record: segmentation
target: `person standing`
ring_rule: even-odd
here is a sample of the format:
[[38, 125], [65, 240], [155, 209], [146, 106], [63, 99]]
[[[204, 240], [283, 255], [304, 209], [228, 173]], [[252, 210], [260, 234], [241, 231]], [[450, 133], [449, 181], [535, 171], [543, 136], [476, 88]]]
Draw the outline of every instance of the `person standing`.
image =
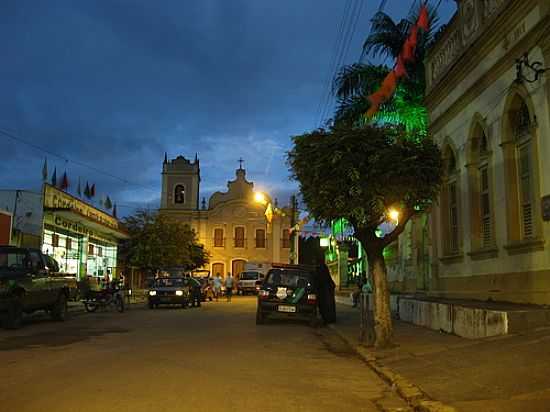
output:
[[225, 284], [227, 301], [230, 302], [231, 302], [233, 285], [233, 278], [229, 272], [225, 280]]
[[219, 273], [217, 273], [213, 280], [213, 289], [215, 300], [218, 301], [219, 296], [221, 292], [221, 287], [222, 283], [221, 278]]
[[334, 291], [335, 291], [335, 284], [330, 274], [330, 272], [326, 264], [323, 261], [318, 267], [317, 271], [318, 287], [319, 291], [318, 304], [320, 313], [325, 323], [334, 323], [336, 320], [336, 311]]

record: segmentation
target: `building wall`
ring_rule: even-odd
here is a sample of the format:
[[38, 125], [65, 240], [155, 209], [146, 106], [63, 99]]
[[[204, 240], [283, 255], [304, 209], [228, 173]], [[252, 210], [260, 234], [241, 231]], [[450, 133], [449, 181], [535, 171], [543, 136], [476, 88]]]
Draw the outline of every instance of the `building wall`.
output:
[[[464, 0], [459, 3], [459, 11], [444, 35], [426, 60], [428, 81], [427, 101], [430, 114], [430, 127], [434, 140], [440, 144], [447, 161], [454, 155], [456, 166], [449, 179], [456, 175], [458, 214], [458, 248], [449, 253], [450, 224], [449, 195], [444, 187], [438, 203], [431, 215], [431, 235], [434, 241], [431, 247], [432, 266], [427, 288], [431, 294], [452, 297], [538, 303], [550, 303], [550, 248], [547, 241], [550, 237], [550, 224], [542, 219], [541, 198], [550, 194], [550, 164], [544, 160], [550, 152], [550, 72], [534, 83], [516, 81], [516, 59], [528, 51], [530, 62], [540, 61], [543, 67], [550, 67], [549, 3], [545, 1], [506, 0], [473, 2]], [[529, 111], [533, 169], [531, 179], [534, 200], [532, 208], [534, 230], [532, 236], [523, 237], [517, 200], [520, 196], [518, 146], [513, 139], [511, 116], [518, 98], [525, 102]], [[483, 247], [480, 237], [482, 232], [478, 200], [480, 195], [476, 172], [475, 154], [478, 149], [480, 130], [486, 135], [490, 193], [492, 241]]]
[[[178, 167], [170, 169], [170, 175], [163, 173], [163, 201], [160, 213], [190, 225], [197, 234], [199, 241], [211, 255], [208, 269], [213, 273], [213, 266], [220, 263], [224, 265], [222, 276], [232, 271], [232, 263], [236, 260], [241, 260], [245, 262], [281, 262], [288, 263], [290, 249], [282, 245], [283, 230], [288, 230], [290, 226], [290, 215], [286, 209], [274, 214], [272, 223], [268, 224], [264, 214], [266, 206], [254, 202], [254, 194], [253, 183], [246, 180], [246, 173], [244, 169], [237, 169], [235, 180], [228, 182], [228, 191], [214, 193], [209, 200], [207, 209], [196, 208], [183, 210], [175, 204], [166, 191], [170, 188], [169, 181], [180, 181]], [[195, 169], [194, 176], [188, 175], [188, 169], [185, 162], [181, 162], [181, 175], [192, 181], [200, 181], [199, 169]], [[244, 227], [244, 247], [235, 247], [235, 227]], [[266, 235], [265, 248], [256, 248], [256, 229], [263, 229]], [[223, 246], [219, 247], [215, 246], [214, 239], [215, 229], [223, 229]], [[173, 160], [167, 164], [174, 164]]]
[[13, 214], [12, 239], [12, 244], [19, 246], [39, 248], [41, 243], [42, 228], [43, 222], [43, 205], [41, 193], [24, 190], [0, 190], [0, 209], [8, 211]]

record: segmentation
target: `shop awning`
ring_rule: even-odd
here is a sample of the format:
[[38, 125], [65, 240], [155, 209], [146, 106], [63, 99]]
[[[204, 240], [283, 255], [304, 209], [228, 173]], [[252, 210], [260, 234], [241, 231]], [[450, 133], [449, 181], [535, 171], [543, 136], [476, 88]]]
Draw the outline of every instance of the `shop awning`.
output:
[[129, 239], [130, 237], [128, 233], [124, 230], [119, 228], [114, 228], [108, 225], [95, 220], [92, 218], [84, 215], [72, 209], [54, 208], [45, 208], [45, 212], [51, 212], [65, 219], [82, 225], [100, 233], [107, 234], [119, 240]]

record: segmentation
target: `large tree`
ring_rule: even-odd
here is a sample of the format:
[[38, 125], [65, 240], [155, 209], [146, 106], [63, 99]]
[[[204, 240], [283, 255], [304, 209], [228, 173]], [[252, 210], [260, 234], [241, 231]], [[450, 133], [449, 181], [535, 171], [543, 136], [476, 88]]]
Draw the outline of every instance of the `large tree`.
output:
[[151, 211], [141, 210], [122, 220], [130, 235], [130, 239], [121, 246], [121, 257], [127, 263], [145, 269], [156, 269], [166, 267], [183, 267], [188, 270], [201, 267], [208, 262], [209, 255], [204, 249], [203, 245], [199, 244], [195, 233], [188, 225]]
[[[426, 210], [436, 197], [441, 183], [442, 167], [441, 155], [437, 146], [427, 139], [414, 139], [395, 128], [366, 125], [360, 128], [342, 125], [329, 130], [322, 129], [294, 137], [294, 146], [288, 155], [288, 162], [293, 176], [299, 183], [303, 199], [313, 217], [322, 222], [328, 222], [342, 217], [348, 220], [354, 228], [355, 236], [365, 249], [374, 288], [374, 307], [376, 347], [388, 346], [392, 337], [392, 329], [386, 268], [383, 253], [385, 247], [396, 240], [411, 217]], [[387, 214], [392, 207], [399, 211], [398, 223], [392, 231], [384, 236], [380, 234], [380, 225], [387, 221]]]

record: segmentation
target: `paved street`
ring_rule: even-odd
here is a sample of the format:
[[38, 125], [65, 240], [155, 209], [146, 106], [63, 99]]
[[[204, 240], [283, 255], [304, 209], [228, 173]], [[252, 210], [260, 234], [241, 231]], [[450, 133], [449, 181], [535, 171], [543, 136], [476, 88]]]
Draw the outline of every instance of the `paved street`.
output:
[[113, 312], [76, 315], [63, 324], [55, 323], [42, 316], [28, 318], [25, 327], [18, 331], [0, 330], [0, 362], [3, 366], [0, 381], [0, 410], [21, 412], [152, 411], [339, 411], [376, 411], [381, 408], [404, 407], [404, 403], [329, 329], [313, 329], [301, 323], [273, 322], [257, 327], [254, 322], [255, 298], [234, 298], [233, 303], [219, 302], [207, 303], [200, 309], [160, 309], [152, 311], [135, 305], [123, 315]]

